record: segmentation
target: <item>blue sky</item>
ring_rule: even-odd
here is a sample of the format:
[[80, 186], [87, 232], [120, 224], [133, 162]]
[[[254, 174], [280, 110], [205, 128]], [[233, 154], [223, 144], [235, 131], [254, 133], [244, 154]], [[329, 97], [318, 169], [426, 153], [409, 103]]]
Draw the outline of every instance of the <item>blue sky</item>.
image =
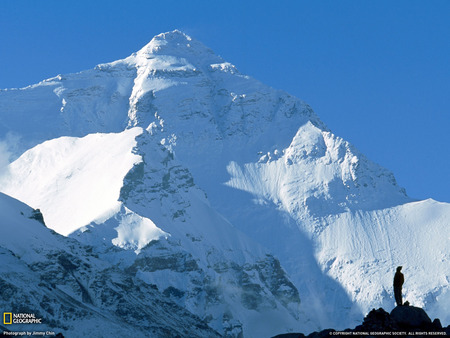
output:
[[0, 88], [22, 87], [56, 75], [90, 69], [97, 64], [126, 57], [150, 41], [154, 35], [178, 28], [204, 43], [241, 71], [275, 88], [284, 90], [308, 102], [333, 132], [352, 143], [372, 160], [393, 171], [399, 184], [405, 188], [411, 197], [421, 199], [430, 198], [450, 203], [450, 1], [255, 1], [170, 1], [123, 1], [45, 0], [37, 1], [1, 0], [0, 5]]

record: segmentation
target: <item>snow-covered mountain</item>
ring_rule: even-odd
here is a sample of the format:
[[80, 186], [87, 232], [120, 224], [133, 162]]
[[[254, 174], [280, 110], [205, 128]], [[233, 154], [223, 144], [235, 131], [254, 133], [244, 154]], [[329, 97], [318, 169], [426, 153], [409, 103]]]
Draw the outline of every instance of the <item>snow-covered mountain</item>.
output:
[[42, 211], [48, 227], [91, 247], [98, 259], [131, 276], [140, 283], [156, 286], [167, 299], [200, 318], [220, 334], [262, 336], [293, 330], [308, 331], [329, 327], [343, 328], [351, 326], [373, 307], [393, 308], [392, 279], [396, 265], [403, 265], [406, 279], [403, 292], [411, 304], [425, 308], [429, 314], [448, 324], [450, 298], [449, 231], [450, 205], [430, 200], [414, 202], [396, 182], [392, 173], [372, 162], [346, 141], [331, 132], [306, 103], [282, 91], [275, 90], [243, 74], [199, 42], [178, 31], [157, 35], [149, 44], [130, 57], [75, 74], [62, 75], [25, 88], [0, 91], [0, 138], [16, 140], [13, 151], [18, 155], [0, 181], [0, 190]]
[[36, 318], [41, 319], [42, 324], [17, 324], [5, 325], [5, 329], [16, 331], [43, 331], [64, 332], [65, 336], [85, 337], [89, 336], [104, 337], [122, 336], [145, 337], [178, 336], [219, 337], [218, 333], [213, 330], [203, 321], [176, 304], [158, 290], [157, 286], [141, 281], [127, 271], [119, 269], [114, 265], [98, 258], [93, 253], [93, 248], [82, 244], [75, 240], [59, 235], [45, 226], [41, 213], [6, 195], [0, 193], [0, 261], [0, 306], [5, 312], [34, 314]]

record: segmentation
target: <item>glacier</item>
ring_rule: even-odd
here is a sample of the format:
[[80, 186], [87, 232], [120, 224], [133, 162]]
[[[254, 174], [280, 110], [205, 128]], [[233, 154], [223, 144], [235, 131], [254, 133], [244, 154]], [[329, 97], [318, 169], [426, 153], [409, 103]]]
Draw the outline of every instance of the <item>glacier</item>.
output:
[[353, 327], [374, 307], [394, 307], [392, 280], [396, 265], [402, 265], [405, 276], [404, 298], [445, 323], [450, 323], [449, 262], [449, 234], [450, 204], [431, 200], [417, 201], [409, 198], [392, 173], [371, 161], [345, 140], [333, 134], [307, 104], [285, 92], [271, 88], [244, 74], [201, 43], [178, 30], [158, 35], [139, 51], [124, 59], [100, 65], [90, 70], [55, 77], [25, 88], [0, 90], [0, 139], [15, 137], [14, 158], [0, 176], [0, 191], [41, 210], [49, 228], [91, 248], [98, 259], [128, 273], [135, 282], [156, 286], [167, 299], [203, 321], [222, 335], [253, 337], [296, 331], [308, 332], [329, 327], [342, 328]]

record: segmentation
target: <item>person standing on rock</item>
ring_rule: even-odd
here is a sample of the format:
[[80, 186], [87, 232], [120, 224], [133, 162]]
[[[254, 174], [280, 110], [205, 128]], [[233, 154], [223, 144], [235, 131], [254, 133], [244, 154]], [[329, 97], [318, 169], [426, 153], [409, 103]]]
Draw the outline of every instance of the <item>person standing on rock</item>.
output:
[[395, 274], [393, 283], [395, 300], [396, 300], [397, 306], [401, 306], [402, 304], [402, 286], [404, 282], [404, 276], [401, 272], [402, 266], [398, 266]]

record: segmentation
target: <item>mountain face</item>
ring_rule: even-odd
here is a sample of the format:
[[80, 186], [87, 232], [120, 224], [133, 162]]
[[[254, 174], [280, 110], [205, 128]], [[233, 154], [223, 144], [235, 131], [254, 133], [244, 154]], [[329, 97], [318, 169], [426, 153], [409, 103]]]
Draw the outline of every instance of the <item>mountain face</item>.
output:
[[[450, 321], [448, 221], [450, 217], [450, 205], [431, 200], [414, 201], [398, 186], [392, 173], [372, 162], [346, 141], [332, 133], [306, 103], [282, 91], [275, 90], [243, 74], [200, 43], [178, 31], [157, 35], [149, 44], [130, 57], [75, 74], [62, 75], [25, 88], [0, 91], [0, 137], [4, 140], [13, 138], [16, 157], [0, 180], [0, 190], [42, 211], [47, 226], [68, 238], [57, 237], [80, 247], [89, 247], [93, 256], [108, 268], [82, 272], [87, 276], [104, 276], [104, 283], [111, 283], [115, 270], [143, 288], [157, 288], [154, 294], [187, 313], [186, 319], [198, 318], [221, 335], [253, 337], [292, 331], [311, 331], [328, 327], [343, 328], [352, 326], [374, 307], [393, 308], [392, 279], [397, 265], [402, 265], [405, 276], [404, 296], [411, 304], [425, 308], [430, 315], [441, 318], [444, 324]], [[85, 288], [98, 308], [108, 307], [97, 300], [98, 295], [88, 284]], [[72, 302], [87, 305], [80, 290]], [[133, 292], [117, 289], [117, 293], [131, 296]], [[123, 317], [124, 326], [137, 324]]]
[[93, 253], [93, 247], [83, 245], [75, 240], [62, 236], [47, 228], [42, 221], [35, 220], [37, 211], [20, 202], [0, 193], [0, 210], [2, 216], [0, 222], [0, 255], [2, 264], [0, 266], [0, 305], [4, 312], [21, 313], [32, 313], [37, 318], [42, 320], [42, 324], [17, 324], [5, 325], [7, 330], [18, 331], [32, 330], [43, 331], [63, 332], [67, 336], [128, 336], [133, 332], [133, 337], [164, 336], [220, 337], [218, 333], [208, 327], [206, 323], [173, 302], [158, 290], [157, 286], [140, 281], [125, 270], [118, 269], [115, 265], [99, 259]]

